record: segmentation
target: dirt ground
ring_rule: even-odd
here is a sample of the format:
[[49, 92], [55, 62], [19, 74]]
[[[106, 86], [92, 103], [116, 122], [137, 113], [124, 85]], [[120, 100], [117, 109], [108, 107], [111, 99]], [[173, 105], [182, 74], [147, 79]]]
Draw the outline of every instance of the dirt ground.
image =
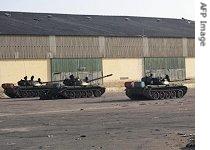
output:
[[184, 149], [190, 138], [195, 132], [195, 102], [194, 89], [190, 89], [183, 99], [176, 100], [136, 101], [132, 101], [127, 98], [123, 92], [116, 93], [112, 92], [105, 93], [102, 97], [98, 98], [66, 100], [44, 100], [46, 101], [35, 99], [0, 99], [0, 149], [3, 150], [84, 150], [164, 150], [177, 150]]

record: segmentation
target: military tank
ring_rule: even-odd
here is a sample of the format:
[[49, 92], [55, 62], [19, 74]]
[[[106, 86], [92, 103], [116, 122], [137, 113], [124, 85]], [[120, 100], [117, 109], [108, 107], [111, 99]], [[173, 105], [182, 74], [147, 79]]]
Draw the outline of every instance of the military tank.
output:
[[145, 77], [141, 79], [143, 80], [139, 82], [125, 82], [125, 86], [126, 88], [125, 90], [126, 94], [130, 99], [135, 100], [141, 100], [146, 99], [150, 100], [167, 99], [171, 99], [182, 98], [187, 92], [187, 87], [182, 85], [176, 84], [171, 84], [164, 79], [160, 78], [149, 78]]
[[55, 85], [49, 85], [33, 86], [29, 85], [23, 86], [17, 86], [12, 83], [5, 83], [1, 85], [4, 90], [5, 95], [6, 95], [11, 98], [25, 98], [38, 97], [43, 94], [48, 92], [50, 89], [55, 87]]
[[[56, 81], [48, 82], [43, 82], [43, 84], [38, 86], [35, 85], [31, 86], [33, 85], [22, 84], [25, 86], [15, 86], [14, 84], [10, 83], [6, 83], [2, 84], [2, 88], [4, 89], [4, 92], [8, 97], [13, 98], [23, 98], [40, 97], [40, 99], [53, 99], [66, 98], [71, 99], [76, 98], [80, 98], [99, 97], [105, 92], [105, 87], [100, 86], [98, 85], [94, 85], [90, 84], [91, 82], [104, 78], [111, 76], [113, 75], [111, 74], [109, 75], [108, 75], [97, 78], [83, 82], [79, 80], [75, 80], [72, 85], [66, 83], [69, 83], [68, 79]], [[63, 84], [60, 83], [63, 82]]]

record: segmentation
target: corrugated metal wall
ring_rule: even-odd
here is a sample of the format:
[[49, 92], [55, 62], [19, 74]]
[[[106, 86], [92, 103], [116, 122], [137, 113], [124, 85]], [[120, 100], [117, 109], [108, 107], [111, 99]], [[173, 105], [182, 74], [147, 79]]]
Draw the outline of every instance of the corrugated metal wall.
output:
[[[87, 75], [89, 79], [97, 78], [102, 76], [102, 60], [100, 59], [52, 59], [51, 62], [51, 66], [52, 80], [54, 81], [58, 80], [62, 80], [69, 77], [72, 73], [75, 77], [79, 77], [80, 79], [84, 79]], [[102, 80], [98, 81], [101, 82], [102, 82]]]
[[187, 42], [187, 47], [188, 57], [195, 57], [195, 40], [193, 39], [188, 39]]
[[118, 58], [129, 57], [131, 58], [142, 57], [144, 54], [143, 48], [144, 50], [143, 38], [128, 38], [112, 37], [109, 37], [105, 38], [105, 58]]
[[55, 57], [60, 58], [93, 58], [102, 57], [100, 52], [99, 49], [99, 41], [97, 37], [79, 37], [61, 36], [56, 36], [56, 53]]
[[47, 36], [17, 36], [13, 35], [15, 36], [0, 36], [0, 58], [46, 58], [46, 54], [50, 51], [49, 44], [49, 37]]
[[174, 57], [174, 56], [178, 57], [183, 56], [183, 43], [182, 38], [148, 38], [149, 53], [149, 57]]
[[153, 75], [157, 77], [159, 76], [164, 77], [166, 73], [167, 74], [169, 75], [171, 80], [184, 80], [186, 78], [185, 65], [185, 58], [145, 58], [144, 61], [145, 74], [148, 73], [153, 73]]
[[[194, 39], [187, 38], [186, 46], [183, 43], [183, 38], [160, 38], [124, 37], [95, 37], [73, 36], [18, 36], [14, 35], [8, 36], [0, 35], [0, 58], [49, 58], [131, 58], [154, 57], [183, 57], [185, 53], [187, 57], [195, 57], [195, 50]], [[183, 52], [183, 49], [186, 47], [187, 52]]]

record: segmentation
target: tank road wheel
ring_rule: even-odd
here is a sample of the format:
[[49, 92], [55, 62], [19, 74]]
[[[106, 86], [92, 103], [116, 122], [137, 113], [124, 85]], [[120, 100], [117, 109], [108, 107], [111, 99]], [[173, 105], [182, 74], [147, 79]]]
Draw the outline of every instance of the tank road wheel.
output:
[[39, 97], [39, 92], [37, 91], [34, 92], [35, 96], [35, 97]]
[[159, 94], [159, 99], [164, 99], [165, 98], [165, 94], [164, 91], [160, 91]]
[[91, 97], [93, 94], [94, 93], [90, 90], [89, 90], [85, 93], [87, 93], [87, 98]]
[[81, 91], [81, 98], [86, 98], [87, 96], [87, 92], [85, 91]]
[[100, 90], [95, 90], [93, 93], [94, 96], [96, 97], [100, 97], [102, 94]]
[[16, 93], [16, 98], [21, 98], [21, 93], [22, 92], [18, 91]]
[[71, 91], [67, 91], [68, 95], [68, 98], [72, 99], [75, 98], [75, 92]]
[[26, 98], [27, 96], [27, 92], [25, 91], [21, 91], [21, 96], [22, 98]]
[[183, 96], [184, 95], [182, 90], [178, 90], [176, 93], [177, 98], [182, 98]]
[[79, 91], [75, 91], [75, 98], [80, 98], [81, 96], [81, 92]]
[[33, 97], [33, 92], [31, 91], [27, 91], [27, 97]]
[[170, 99], [170, 92], [168, 91], [163, 92], [165, 93], [165, 99]]
[[160, 98], [160, 94], [156, 91], [151, 91], [150, 95], [152, 99], [156, 100]]
[[45, 90], [41, 90], [40, 92], [39, 90], [39, 96], [41, 100], [45, 100], [49, 99], [49, 98], [46, 91]]
[[66, 90], [65, 91], [64, 90], [62, 95], [66, 98], [71, 99], [75, 98], [75, 92]]
[[170, 93], [170, 98], [172, 98], [172, 99], [176, 98], [176, 91], [172, 90]]

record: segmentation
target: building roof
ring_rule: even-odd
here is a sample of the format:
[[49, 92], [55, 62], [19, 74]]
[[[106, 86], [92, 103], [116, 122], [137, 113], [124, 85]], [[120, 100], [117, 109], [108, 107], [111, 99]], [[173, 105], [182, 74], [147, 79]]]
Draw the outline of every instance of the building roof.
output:
[[39, 13], [13, 12], [4, 11], [0, 11], [0, 35], [57, 35], [80, 36], [105, 36], [136, 37], [140, 37], [144, 36], [149, 37], [186, 37], [195, 38], [195, 22], [193, 21], [182, 18], [182, 19], [157, 18], [147, 17], [121, 16], [110, 16], [88, 15], [81, 15], [61, 14]]

